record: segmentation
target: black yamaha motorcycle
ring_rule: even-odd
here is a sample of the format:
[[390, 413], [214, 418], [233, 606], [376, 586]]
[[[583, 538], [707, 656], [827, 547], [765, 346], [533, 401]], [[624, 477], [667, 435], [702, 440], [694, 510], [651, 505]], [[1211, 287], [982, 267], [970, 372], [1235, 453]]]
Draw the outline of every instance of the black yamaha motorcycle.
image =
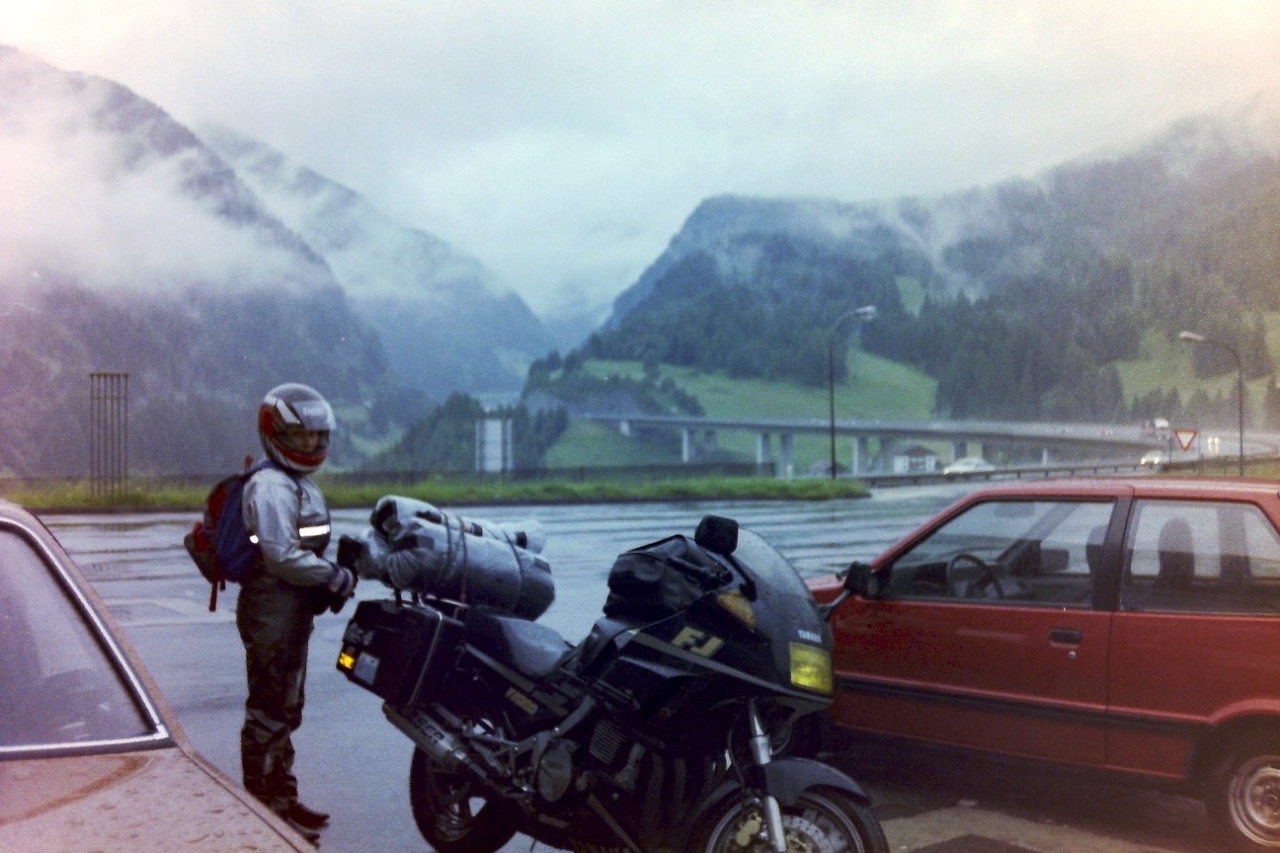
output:
[[859, 784], [837, 769], [811, 759], [786, 756], [798, 719], [824, 710], [832, 699], [831, 635], [823, 613], [790, 563], [759, 536], [722, 517], [706, 516], [691, 539], [680, 534], [621, 554], [612, 567], [604, 612], [583, 642], [573, 647], [551, 628], [487, 608], [419, 595], [360, 603], [347, 628], [337, 666], [348, 678], [384, 698], [383, 712], [416, 746], [408, 779], [413, 816], [425, 840], [439, 853], [494, 853], [519, 832], [551, 847], [583, 853], [715, 853], [888, 852], [885, 837]]

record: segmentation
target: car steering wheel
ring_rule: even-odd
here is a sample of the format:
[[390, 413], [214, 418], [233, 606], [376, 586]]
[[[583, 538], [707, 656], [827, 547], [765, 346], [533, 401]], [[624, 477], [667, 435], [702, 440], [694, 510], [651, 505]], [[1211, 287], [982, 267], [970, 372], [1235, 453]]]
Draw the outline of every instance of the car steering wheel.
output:
[[992, 567], [980, 558], [965, 551], [954, 555], [948, 562], [946, 569], [946, 578], [948, 590], [957, 597], [972, 597], [958, 594], [961, 583], [966, 579], [955, 578], [958, 564], [967, 562], [977, 567], [979, 571], [973, 582], [971, 590], [981, 590], [989, 586], [994, 589], [998, 598], [1004, 598], [1004, 590]]

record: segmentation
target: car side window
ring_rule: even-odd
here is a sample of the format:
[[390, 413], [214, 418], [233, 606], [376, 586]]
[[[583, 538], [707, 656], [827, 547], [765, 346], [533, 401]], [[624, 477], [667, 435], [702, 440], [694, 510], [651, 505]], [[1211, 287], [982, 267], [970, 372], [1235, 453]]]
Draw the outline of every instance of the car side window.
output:
[[0, 757], [7, 749], [96, 743], [149, 735], [151, 728], [93, 633], [43, 558], [20, 533], [0, 529], [0, 634], [6, 646], [0, 657]]
[[1280, 614], [1280, 535], [1260, 507], [1245, 502], [1144, 500], [1136, 502], [1127, 537], [1121, 607], [1128, 610], [1228, 614]]
[[954, 602], [1088, 608], [1092, 605], [1095, 577], [1099, 571], [1102, 543], [1115, 505], [1110, 501], [994, 500], [977, 504], [950, 520], [893, 562], [889, 575], [889, 597], [904, 599], [934, 599]]

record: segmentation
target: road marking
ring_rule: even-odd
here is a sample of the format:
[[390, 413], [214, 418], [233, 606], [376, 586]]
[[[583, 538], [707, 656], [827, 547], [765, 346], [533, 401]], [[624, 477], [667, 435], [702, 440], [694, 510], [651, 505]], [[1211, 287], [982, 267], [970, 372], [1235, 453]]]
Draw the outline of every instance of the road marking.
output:
[[122, 627], [141, 627], [170, 626], [197, 623], [209, 624], [234, 621], [234, 610], [229, 608], [210, 613], [206, 602], [178, 597], [163, 598], [111, 598], [103, 600], [111, 614]]

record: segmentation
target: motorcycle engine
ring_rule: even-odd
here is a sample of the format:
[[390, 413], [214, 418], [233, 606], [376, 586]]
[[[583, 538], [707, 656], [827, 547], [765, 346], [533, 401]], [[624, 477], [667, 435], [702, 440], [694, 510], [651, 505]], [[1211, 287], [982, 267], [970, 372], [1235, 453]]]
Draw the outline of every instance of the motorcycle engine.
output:
[[558, 743], [547, 749], [542, 756], [538, 764], [537, 775], [537, 791], [544, 801], [557, 802], [569, 788], [573, 780], [574, 772], [574, 765], [571, 751], [564, 743]]

